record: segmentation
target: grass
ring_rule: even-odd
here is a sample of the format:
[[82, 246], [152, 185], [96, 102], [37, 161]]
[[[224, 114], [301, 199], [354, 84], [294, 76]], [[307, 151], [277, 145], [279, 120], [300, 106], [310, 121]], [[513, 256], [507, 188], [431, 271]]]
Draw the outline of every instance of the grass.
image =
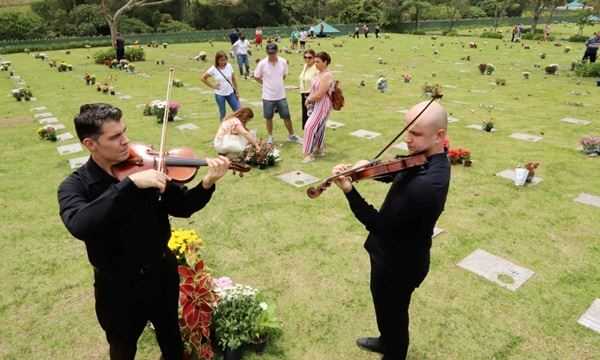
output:
[[[270, 345], [262, 359], [377, 359], [379, 357], [359, 351], [354, 344], [356, 336], [375, 334], [376, 328], [368, 286], [368, 255], [361, 249], [367, 231], [352, 216], [342, 195], [333, 188], [316, 200], [308, 200], [303, 189], [296, 189], [273, 177], [287, 171], [300, 169], [321, 178], [328, 175], [333, 165], [371, 157], [398, 132], [403, 122], [399, 111], [423, 100], [420, 89], [425, 82], [456, 86], [445, 86], [443, 104], [460, 122], [449, 125], [452, 146], [468, 147], [473, 153], [473, 168], [454, 167], [446, 209], [438, 225], [448, 231], [433, 240], [432, 269], [425, 283], [413, 294], [410, 359], [593, 359], [600, 351], [599, 335], [575, 323], [599, 293], [599, 210], [572, 201], [581, 192], [597, 193], [598, 159], [587, 158], [576, 150], [577, 142], [585, 134], [600, 134], [597, 89], [591, 79], [576, 78], [567, 70], [583, 49], [565, 43], [562, 47], [530, 41], [531, 51], [498, 40], [393, 35], [390, 40], [339, 39], [311, 43], [333, 55], [332, 69], [341, 81], [347, 106], [340, 112], [333, 112], [330, 119], [345, 123], [345, 127], [327, 133], [328, 157], [311, 164], [302, 164], [299, 146], [282, 143], [282, 163], [268, 170], [255, 170], [242, 179], [230, 175], [219, 184], [211, 204], [188, 220], [173, 219], [173, 226], [196, 229], [206, 242], [205, 258], [216, 276], [230, 275], [234, 280], [263, 289], [276, 305], [284, 325], [284, 337]], [[0, 359], [102, 359], [108, 357], [104, 335], [95, 320], [92, 273], [83, 244], [70, 236], [58, 218], [56, 187], [70, 173], [66, 158], [58, 155], [54, 144], [38, 140], [30, 107], [45, 105], [73, 132], [71, 119], [83, 102], [109, 101], [124, 110], [130, 138], [157, 145], [160, 130], [136, 105], [164, 96], [168, 67], [176, 67], [176, 75], [187, 87], [198, 86], [200, 74], [210, 63], [196, 63], [188, 58], [201, 50], [212, 52], [227, 46], [217, 42], [213, 48], [204, 43], [172, 45], [168, 49], [146, 49], [148, 61], [137, 64], [137, 71], [152, 75], [150, 79], [108, 70], [87, 58], [94, 50], [77, 49], [66, 55], [64, 51], [49, 52], [50, 57], [74, 64], [74, 73], [59, 73], [25, 53], [4, 56], [30, 85], [38, 102], [17, 104], [8, 94], [13, 85], [6, 73], [0, 73], [0, 87], [6, 96], [0, 98]], [[174, 99], [182, 103], [181, 114], [200, 128], [193, 133], [172, 129], [169, 134], [169, 146], [192, 146], [202, 156], [212, 156], [211, 140], [218, 124], [213, 96], [175, 88]], [[455, 264], [479, 247], [533, 270], [537, 273], [517, 292], [510, 292], [459, 268]], [[527, 161], [540, 161], [537, 174], [545, 179], [538, 187], [515, 188], [510, 182], [492, 175]], [[134, 99], [124, 102], [86, 87], [81, 77], [86, 71], [95, 73], [99, 80], [116, 73], [115, 88]], [[380, 205], [388, 187], [368, 180], [356, 186], [372, 204]], [[139, 359], [155, 359], [160, 352], [150, 329], [139, 342]], [[465, 128], [491, 116], [480, 104], [496, 106], [492, 112], [498, 131], [492, 134]], [[260, 86], [251, 81], [241, 81], [241, 97], [257, 102], [260, 98]], [[289, 84], [294, 85], [301, 66], [300, 54], [282, 54], [291, 61]], [[537, 144], [510, 139], [510, 133], [544, 134], [544, 139]], [[348, 133], [361, 128], [380, 132], [383, 136], [370, 140], [356, 139]], [[299, 94], [288, 91], [294, 125], [299, 128]], [[559, 76], [546, 76], [532, 64], [560, 63]], [[389, 93], [378, 94], [374, 81], [381, 72], [389, 78]], [[558, 122], [567, 116], [593, 120], [593, 124], [581, 127]], [[491, 76], [480, 76], [476, 65], [493, 62], [497, 72]], [[250, 126], [265, 136], [260, 108]], [[285, 137], [283, 123], [275, 120], [276, 141]], [[462, 48], [459, 42], [477, 41], [479, 49]], [[401, 73], [411, 72], [414, 81], [402, 84]], [[506, 87], [491, 85], [495, 78], [506, 78]], [[531, 80], [522, 80], [521, 71], [531, 71]], [[343, 48], [334, 48], [332, 42], [344, 42]], [[155, 60], [164, 59], [168, 65], [155, 65]], [[585, 105], [580, 107], [567, 104], [575, 101]], [[548, 58], [541, 60], [538, 53], [545, 52]], [[471, 54], [471, 62], [459, 60]], [[574, 49], [564, 54], [566, 44]], [[381, 56], [388, 65], [378, 65]]]

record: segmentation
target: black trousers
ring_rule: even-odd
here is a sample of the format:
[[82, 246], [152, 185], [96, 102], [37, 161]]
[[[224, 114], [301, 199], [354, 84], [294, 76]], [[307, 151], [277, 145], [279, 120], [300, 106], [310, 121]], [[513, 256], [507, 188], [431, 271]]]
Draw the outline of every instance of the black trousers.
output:
[[305, 103], [307, 98], [309, 95], [309, 93], [301, 93], [301, 97], [302, 115], [302, 129], [306, 128], [305, 127], [305, 125], [308, 119], [308, 110]]
[[407, 284], [402, 284], [395, 275], [378, 262], [371, 255], [371, 275], [370, 284], [378, 328], [380, 333], [380, 339], [384, 348], [384, 355], [383, 360], [404, 360], [407, 355], [409, 344], [409, 308], [411, 297], [415, 287]]
[[582, 59], [582, 61], [589, 59], [590, 63], [595, 63], [597, 58], [597, 51], [592, 51], [588, 49], [587, 48]]
[[116, 55], [117, 61], [121, 61], [120, 60], [125, 58], [125, 49], [123, 48], [117, 48], [116, 51]]
[[126, 275], [122, 273], [106, 272], [95, 270], [95, 284], [96, 312], [99, 322], [105, 333], [110, 349], [110, 360], [134, 360], [137, 348], [137, 342], [148, 321], [154, 325], [157, 339], [164, 360], [181, 360], [183, 356], [183, 347], [178, 320], [179, 282], [176, 258], [168, 251], [163, 259], [151, 267]]

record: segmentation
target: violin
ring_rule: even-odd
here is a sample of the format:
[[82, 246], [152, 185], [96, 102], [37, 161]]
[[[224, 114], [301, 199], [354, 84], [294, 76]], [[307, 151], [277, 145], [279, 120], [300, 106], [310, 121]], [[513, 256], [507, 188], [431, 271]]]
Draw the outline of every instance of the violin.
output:
[[[207, 166], [207, 161], [199, 158], [193, 153], [192, 149], [184, 147], [166, 150], [166, 140], [167, 126], [169, 115], [169, 103], [174, 77], [174, 69], [170, 68], [169, 74], [161, 134], [160, 149], [157, 151], [151, 146], [140, 144], [131, 144], [129, 147], [129, 157], [124, 161], [111, 167], [113, 175], [118, 179], [122, 180], [132, 174], [149, 169], [154, 169], [168, 175], [172, 181], [183, 183], [191, 181], [195, 176], [199, 167], [203, 166]], [[232, 162], [228, 168], [238, 173], [242, 176], [251, 169], [248, 165], [236, 162]]]
[[[178, 148], [170, 149], [163, 158], [164, 164], [164, 168], [163, 172], [169, 176], [171, 180], [180, 183], [186, 183], [193, 180], [199, 167], [207, 166], [207, 160], [196, 157], [191, 148], [182, 147]], [[112, 173], [117, 179], [122, 180], [132, 174], [149, 169], [159, 169], [158, 165], [161, 160], [158, 152], [151, 146], [140, 144], [131, 144], [129, 147], [129, 157], [124, 161], [112, 167]], [[249, 166], [242, 163], [232, 162], [229, 167], [235, 173], [239, 173], [240, 177], [251, 169]]]
[[392, 160], [382, 161], [377, 159], [401, 136], [409, 129], [435, 100], [443, 96], [439, 90], [436, 90], [428, 104], [391, 140], [374, 158], [366, 164], [326, 178], [319, 186], [307, 188], [307, 196], [312, 199], [319, 197], [331, 184], [334, 180], [340, 177], [346, 176], [350, 178], [351, 182], [355, 182], [364, 179], [377, 179], [412, 168], [426, 164], [427, 160], [426, 156], [422, 153], [413, 154], [408, 156], [399, 156]]
[[427, 163], [427, 158], [423, 153], [406, 156], [401, 156], [395, 159], [385, 161], [377, 160], [371, 161], [367, 164], [348, 170], [336, 175], [331, 176], [326, 179], [319, 185], [315, 187], [309, 187], [307, 190], [308, 197], [312, 199], [319, 197], [327, 188], [329, 188], [334, 180], [340, 177], [349, 177], [351, 182], [355, 182], [366, 179], [377, 179], [412, 168], [423, 165]]

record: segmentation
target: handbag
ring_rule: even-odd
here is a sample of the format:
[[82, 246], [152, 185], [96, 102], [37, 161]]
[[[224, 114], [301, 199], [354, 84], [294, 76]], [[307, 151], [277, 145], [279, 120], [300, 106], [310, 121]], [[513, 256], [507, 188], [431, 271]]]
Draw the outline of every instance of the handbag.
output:
[[237, 94], [237, 90], [233, 85], [227, 78], [219, 69], [216, 65], [215, 68], [226, 81], [232, 88], [234, 91], [234, 95], [239, 101]]
[[216, 142], [215, 147], [218, 152], [222, 154], [236, 153], [240, 153], [244, 151], [247, 146], [248, 142], [245, 138], [239, 135], [227, 134], [222, 137], [220, 144]]

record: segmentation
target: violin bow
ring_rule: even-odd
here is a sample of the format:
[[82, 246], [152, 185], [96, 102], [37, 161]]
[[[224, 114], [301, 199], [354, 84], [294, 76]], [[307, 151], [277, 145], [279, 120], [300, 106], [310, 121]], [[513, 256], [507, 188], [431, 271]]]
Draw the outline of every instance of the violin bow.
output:
[[370, 161], [372, 162], [378, 159], [389, 147], [395, 143], [395, 141], [403, 135], [417, 120], [427, 109], [435, 100], [442, 98], [442, 94], [438, 92], [433, 94], [431, 99], [426, 105], [398, 134], [393, 138], [391, 142], [390, 142]]
[[166, 152], [166, 142], [167, 124], [169, 116], [170, 108], [170, 98], [172, 90], [173, 81], [174, 75], [174, 68], [170, 68], [169, 72], [165, 105], [163, 116], [163, 120], [161, 134], [158, 163], [157, 166], [157, 170], [164, 173], [166, 172], [165, 160]]

